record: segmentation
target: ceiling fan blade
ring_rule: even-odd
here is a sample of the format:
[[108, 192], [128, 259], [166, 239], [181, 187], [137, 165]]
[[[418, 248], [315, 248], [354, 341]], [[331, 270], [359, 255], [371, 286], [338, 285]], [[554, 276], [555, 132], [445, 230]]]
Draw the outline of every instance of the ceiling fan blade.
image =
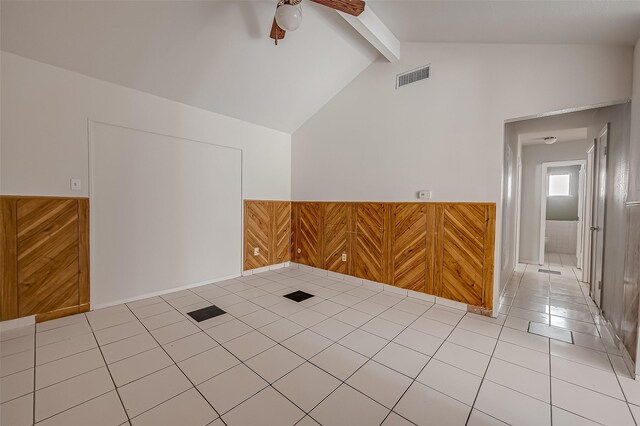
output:
[[284, 30], [278, 26], [274, 16], [274, 18], [270, 34], [270, 38], [275, 40], [277, 44], [278, 39], [283, 39], [285, 36], [285, 30]]
[[361, 0], [311, 0], [311, 1], [334, 9], [351, 15], [356, 16], [360, 15], [364, 10], [365, 6], [365, 2]]

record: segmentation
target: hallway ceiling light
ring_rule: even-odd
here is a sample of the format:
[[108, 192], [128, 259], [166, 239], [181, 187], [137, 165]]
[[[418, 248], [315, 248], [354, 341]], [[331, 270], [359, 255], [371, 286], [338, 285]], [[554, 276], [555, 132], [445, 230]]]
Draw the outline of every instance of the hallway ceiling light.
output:
[[554, 136], [548, 136], [550, 137], [545, 137], [544, 140], [545, 144], [550, 145], [555, 143], [556, 141], [557, 143], [558, 138]]

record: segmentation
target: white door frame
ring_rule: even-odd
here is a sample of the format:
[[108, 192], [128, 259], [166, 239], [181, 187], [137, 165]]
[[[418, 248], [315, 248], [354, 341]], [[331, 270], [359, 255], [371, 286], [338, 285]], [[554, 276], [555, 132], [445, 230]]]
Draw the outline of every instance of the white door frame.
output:
[[[545, 162], [541, 164], [541, 177], [542, 181], [541, 190], [540, 230], [539, 262], [539, 266], [544, 264], [545, 248], [546, 220], [546, 211], [548, 187], [548, 181], [547, 176], [548, 168], [553, 167], [561, 167], [579, 165], [582, 171], [586, 165], [586, 160], [569, 160], [567, 161]], [[579, 199], [583, 199], [585, 193], [579, 193]], [[584, 226], [584, 220], [583, 222], [583, 228]]]
[[581, 282], [590, 283], [591, 277], [591, 266], [592, 234], [589, 230], [593, 224], [593, 205], [595, 189], [594, 182], [595, 160], [595, 142], [587, 152], [587, 161], [585, 185], [584, 221], [585, 227], [583, 242], [583, 258], [582, 277]]

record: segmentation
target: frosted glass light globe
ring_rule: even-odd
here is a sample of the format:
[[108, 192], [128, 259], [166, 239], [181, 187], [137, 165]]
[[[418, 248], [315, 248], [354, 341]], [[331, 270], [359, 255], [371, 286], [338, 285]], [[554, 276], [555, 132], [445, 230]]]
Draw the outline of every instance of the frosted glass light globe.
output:
[[300, 7], [288, 4], [284, 4], [276, 9], [275, 15], [275, 19], [279, 27], [286, 31], [294, 31], [300, 26], [302, 17], [301, 9]]

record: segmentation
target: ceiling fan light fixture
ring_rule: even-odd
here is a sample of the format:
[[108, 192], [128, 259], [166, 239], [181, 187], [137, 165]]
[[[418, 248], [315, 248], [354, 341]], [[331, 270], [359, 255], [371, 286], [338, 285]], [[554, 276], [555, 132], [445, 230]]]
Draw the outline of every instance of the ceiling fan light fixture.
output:
[[545, 144], [549, 145], [553, 144], [557, 142], [558, 138], [553, 136], [548, 136], [550, 137], [545, 137], [544, 140]]
[[281, 28], [286, 31], [294, 31], [300, 26], [302, 18], [302, 11], [300, 5], [284, 4], [276, 8], [275, 18], [277, 25]]

